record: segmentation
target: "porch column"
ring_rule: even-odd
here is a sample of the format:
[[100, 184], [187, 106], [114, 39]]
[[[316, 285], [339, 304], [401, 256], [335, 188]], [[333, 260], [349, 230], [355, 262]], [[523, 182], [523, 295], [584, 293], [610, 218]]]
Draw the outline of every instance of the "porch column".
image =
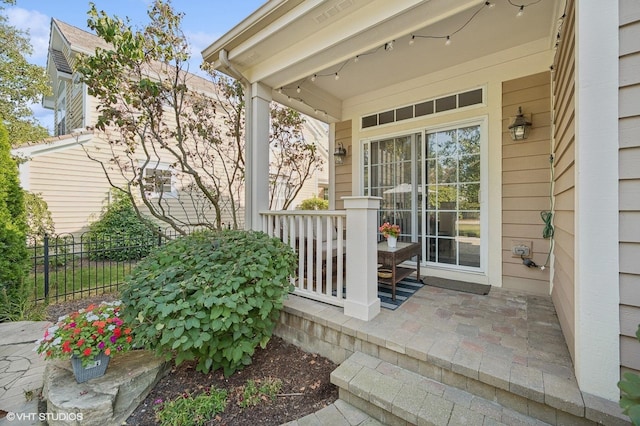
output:
[[619, 102], [618, 61], [619, 13], [617, 0], [604, 7], [598, 2], [576, 2], [576, 109], [575, 259], [575, 373], [581, 390], [617, 402], [620, 394], [616, 384], [620, 377], [620, 318], [619, 199], [619, 155], [618, 106]]
[[367, 321], [373, 319], [380, 311], [380, 300], [377, 295], [377, 242], [376, 233], [378, 225], [377, 216], [381, 198], [377, 197], [367, 197], [354, 196], [350, 197], [342, 197], [346, 211], [346, 227], [347, 231], [346, 250], [347, 255], [346, 272], [346, 299], [344, 305], [344, 314], [350, 316]]
[[251, 84], [250, 88], [244, 88], [247, 92], [245, 96], [246, 105], [245, 146], [245, 229], [258, 231], [262, 230], [262, 224], [259, 212], [269, 208], [269, 139], [271, 89], [259, 82]]

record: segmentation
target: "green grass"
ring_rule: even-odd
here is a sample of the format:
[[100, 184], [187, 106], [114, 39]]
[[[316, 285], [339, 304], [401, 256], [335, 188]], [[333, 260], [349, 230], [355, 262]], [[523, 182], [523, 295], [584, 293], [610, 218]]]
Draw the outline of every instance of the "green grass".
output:
[[460, 236], [473, 237], [480, 237], [480, 226], [479, 221], [467, 221], [460, 220], [458, 223], [458, 232]]
[[[49, 300], [68, 294], [67, 299], [81, 298], [104, 293], [116, 292], [119, 284], [124, 283], [124, 278], [128, 275], [135, 264], [129, 262], [85, 261], [81, 264], [79, 260], [68, 262], [66, 266], [51, 267], [49, 271]], [[35, 300], [41, 300], [45, 297], [44, 286], [44, 267], [38, 266], [37, 272], [29, 274], [29, 282], [33, 284], [30, 291], [31, 297]], [[35, 292], [33, 286], [35, 285]]]

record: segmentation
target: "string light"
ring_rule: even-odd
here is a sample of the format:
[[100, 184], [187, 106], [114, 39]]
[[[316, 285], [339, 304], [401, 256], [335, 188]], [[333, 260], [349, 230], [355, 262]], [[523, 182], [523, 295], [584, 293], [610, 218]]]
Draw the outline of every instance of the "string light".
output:
[[527, 4], [514, 4], [512, 0], [508, 0], [509, 4], [514, 7], [518, 7], [518, 13], [517, 11], [516, 17], [520, 17], [524, 15], [525, 7], [528, 7], [534, 5], [538, 3], [543, 0], [536, 0]]
[[451, 37], [464, 29], [483, 9], [488, 8], [492, 8], [494, 5], [489, 1], [485, 1], [471, 16], [463, 25], [451, 33], [445, 36], [439, 35], [426, 35], [412, 34], [411, 37], [410, 44], [413, 44], [415, 38], [440, 39], [445, 39], [445, 45], [451, 45]]
[[[435, 39], [440, 39], [445, 40], [445, 46], [451, 45], [453, 36], [467, 27], [480, 12], [484, 9], [495, 9], [495, 3], [487, 0], [477, 9], [463, 25], [447, 35], [430, 35], [412, 34], [408, 42], [409, 45], [415, 45], [416, 38]], [[337, 71], [331, 72], [324, 74], [315, 73], [310, 77], [303, 79], [301, 83], [296, 86], [296, 92], [301, 94], [301, 84], [308, 79], [312, 82], [316, 81], [318, 77], [324, 77], [333, 76], [336, 81], [340, 79], [340, 73], [343, 69], [351, 60], [347, 59], [340, 66]], [[393, 50], [395, 40], [392, 40], [372, 50], [356, 55], [353, 59], [353, 63], [358, 63], [362, 57], [375, 54], [382, 49], [389, 51]], [[516, 4], [511, 0], [507, 0], [510, 6], [518, 8], [517, 17], [523, 16], [525, 8], [541, 2], [543, 0], [534, 0], [527, 4]], [[556, 43], [556, 49], [560, 42], [560, 31], [558, 31]], [[312, 107], [300, 98], [293, 98], [303, 104]], [[325, 111], [314, 109], [315, 114], [321, 113], [327, 116]], [[286, 87], [280, 87], [277, 92], [281, 94]], [[563, 21], [565, 16], [564, 14], [560, 19]], [[292, 99], [289, 95], [288, 100]], [[566, 0], [565, 2], [565, 10], [566, 8]]]

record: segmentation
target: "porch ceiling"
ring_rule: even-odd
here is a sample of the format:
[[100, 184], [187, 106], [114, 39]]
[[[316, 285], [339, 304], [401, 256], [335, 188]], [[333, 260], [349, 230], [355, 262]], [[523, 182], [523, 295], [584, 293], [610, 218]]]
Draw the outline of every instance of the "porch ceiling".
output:
[[[273, 97], [277, 101], [308, 113], [318, 109], [328, 113], [327, 121], [340, 120], [343, 101], [389, 86], [535, 41], [544, 41], [552, 53], [563, 5], [561, 0], [530, 0], [524, 3], [511, 0], [491, 0], [495, 7], [488, 7], [483, 0], [328, 0], [272, 0], [202, 52], [204, 59], [228, 74], [235, 74], [220, 60], [220, 50], [226, 50], [232, 66], [251, 82], [260, 81], [274, 89]], [[524, 15], [517, 17], [519, 4], [524, 4]], [[451, 45], [445, 45], [447, 35], [451, 36]], [[392, 40], [394, 49], [384, 48]], [[411, 45], [411, 35], [417, 36]]]

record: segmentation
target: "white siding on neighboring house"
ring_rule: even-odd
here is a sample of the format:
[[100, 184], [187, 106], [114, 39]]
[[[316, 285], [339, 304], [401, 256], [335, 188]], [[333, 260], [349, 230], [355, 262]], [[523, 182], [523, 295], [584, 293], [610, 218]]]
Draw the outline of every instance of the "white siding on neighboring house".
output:
[[[53, 18], [51, 23], [50, 46], [47, 69], [53, 87], [65, 87], [59, 97], [57, 93], [43, 101], [46, 107], [62, 113], [62, 102], [57, 101], [64, 99], [64, 121], [61, 115], [55, 119], [61, 122], [57, 130], [63, 133], [40, 144], [19, 148], [14, 151], [30, 160], [21, 166], [21, 177], [24, 188], [36, 193], [40, 193], [49, 206], [57, 233], [80, 233], [87, 230], [90, 223], [99, 218], [101, 212], [108, 203], [111, 187], [100, 163], [92, 160], [87, 156], [87, 152], [109, 168], [110, 160], [121, 148], [120, 144], [108, 144], [107, 135], [112, 140], [121, 139], [116, 129], [110, 129], [107, 134], [90, 131], [99, 118], [98, 99], [88, 95], [85, 86], [79, 82], [79, 75], [72, 71], [79, 53], [90, 54], [97, 47], [109, 47], [104, 41], [93, 34], [60, 21]], [[191, 179], [172, 170], [171, 191], [163, 194], [163, 207], [181, 226], [186, 227], [193, 223], [214, 222], [215, 212], [201, 199], [194, 201], [186, 187], [192, 183]], [[319, 144], [318, 152], [326, 164], [308, 180], [294, 202], [294, 207], [303, 200], [319, 193], [319, 184], [327, 185], [328, 165], [327, 151], [328, 137], [327, 126], [308, 116], [303, 129], [304, 141]], [[206, 94], [215, 99], [213, 84], [206, 79], [189, 73], [185, 80], [191, 90]], [[169, 170], [177, 160], [157, 146], [158, 158], [150, 158], [149, 169]], [[233, 190], [236, 195], [238, 226], [243, 227], [244, 211], [244, 191], [242, 182], [232, 182]], [[222, 221], [225, 226], [233, 223], [229, 209], [228, 189], [222, 188]], [[114, 165], [108, 173], [113, 183], [119, 185], [125, 182], [119, 171]], [[119, 153], [120, 157], [139, 167], [144, 158], [139, 150], [129, 158]], [[168, 129], [176, 125], [173, 111], [167, 110], [164, 119]], [[222, 159], [216, 158], [213, 163], [203, 166], [215, 170], [222, 170]], [[161, 198], [153, 195], [151, 201], [157, 201]], [[169, 226], [157, 219], [163, 227]], [[220, 117], [220, 127], [224, 126]]]
[[[72, 233], [76, 234], [86, 231], [89, 223], [97, 218], [108, 200], [110, 185], [106, 180], [99, 164], [88, 159], [81, 145], [89, 142], [93, 136], [91, 132], [76, 138], [70, 136], [64, 139], [31, 147], [18, 148], [13, 151], [14, 155], [29, 159], [21, 168], [21, 181], [23, 188], [41, 195], [48, 205], [54, 221], [56, 233]], [[106, 160], [105, 155], [100, 156]]]

